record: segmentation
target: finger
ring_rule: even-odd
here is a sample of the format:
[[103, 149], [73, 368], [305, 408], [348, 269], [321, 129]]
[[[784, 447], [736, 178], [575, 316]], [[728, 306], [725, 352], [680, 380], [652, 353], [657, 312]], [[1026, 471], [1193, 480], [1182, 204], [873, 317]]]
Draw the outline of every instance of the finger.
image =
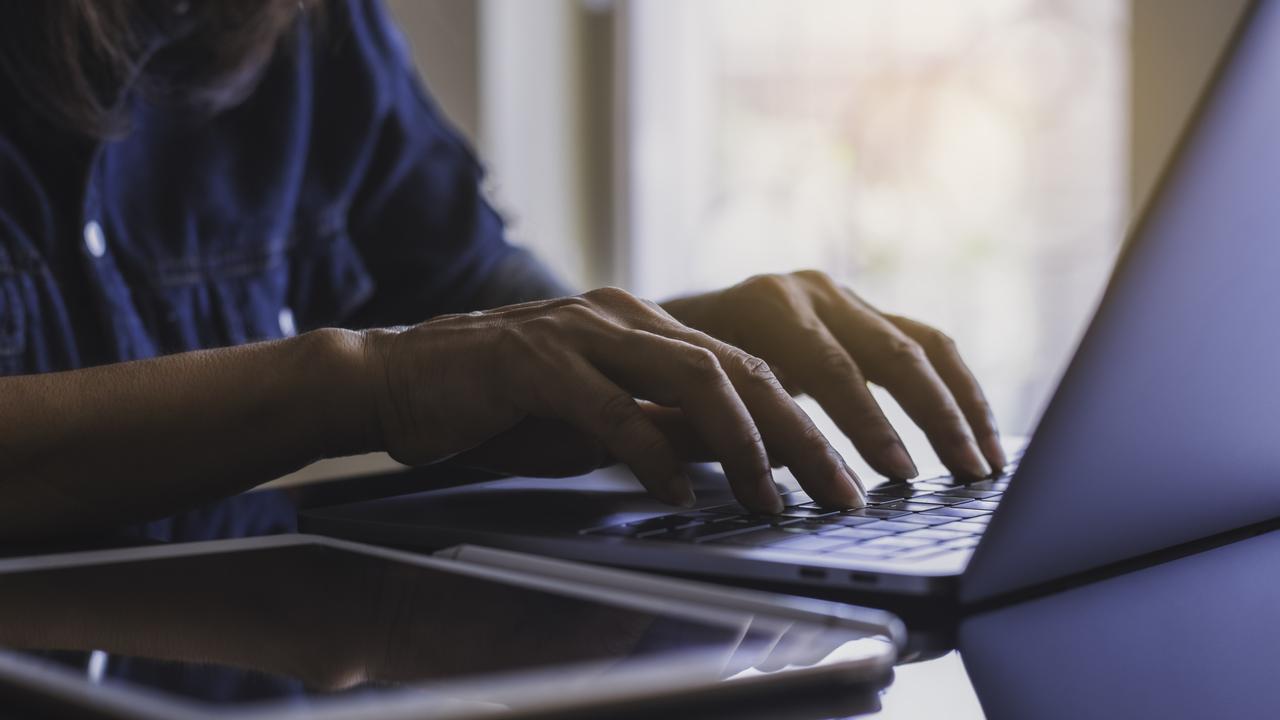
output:
[[861, 370], [827, 327], [815, 318], [813, 323], [780, 323], [775, 331], [779, 333], [773, 344], [779, 348], [779, 359], [799, 377], [801, 389], [816, 400], [874, 469], [887, 477], [898, 479], [915, 478], [918, 471], [899, 435], [894, 429], [868, 387]]
[[[648, 330], [656, 335], [681, 340], [712, 352], [748, 410], [771, 456], [789, 467], [810, 496], [822, 504], [844, 507], [857, 507], [865, 504], [865, 492], [857, 478], [810, 419], [783, 388], [764, 361], [679, 323], [659, 307], [618, 291], [594, 291], [591, 295], [609, 306], [610, 310], [623, 324]], [[771, 483], [769, 498], [777, 495]]]
[[671, 324], [665, 332], [711, 351], [717, 356], [760, 431], [770, 455], [789, 468], [809, 495], [822, 504], [841, 507], [860, 507], [865, 505], [865, 491], [860, 481], [808, 416], [782, 387], [765, 362], [739, 349], [679, 324]]
[[953, 341], [945, 334], [925, 324], [906, 318], [889, 315], [887, 319], [923, 347], [930, 361], [955, 398], [971, 427], [987, 460], [994, 469], [1003, 469], [1007, 463], [992, 410], [978, 382], [961, 357]]
[[922, 347], [882, 316], [864, 304], [843, 296], [819, 312], [823, 320], [848, 351], [855, 357], [869, 380], [885, 387], [926, 435], [943, 463], [955, 474], [981, 478], [990, 475], [991, 470], [977, 444], [967, 420], [950, 391], [928, 359]]
[[645, 331], [618, 327], [611, 337], [585, 343], [584, 354], [591, 362], [637, 395], [664, 405], [678, 407], [720, 461], [735, 494], [745, 507], [762, 512], [781, 512], [782, 503], [774, 485], [766, 451], [757, 424], [714, 354], [701, 347]]
[[689, 507], [695, 500], [690, 481], [670, 444], [637, 404], [631, 393], [618, 386], [580, 355], [565, 352], [555, 363], [556, 367], [539, 378], [540, 393], [530, 410], [535, 414], [549, 414], [563, 418], [582, 431], [598, 439], [611, 454], [630, 467], [640, 482], [652, 495], [670, 504]]
[[644, 412], [671, 444], [680, 459], [686, 462], [712, 462], [717, 459], [714, 452], [700, 435], [681, 409], [663, 406], [642, 400], [639, 404]]

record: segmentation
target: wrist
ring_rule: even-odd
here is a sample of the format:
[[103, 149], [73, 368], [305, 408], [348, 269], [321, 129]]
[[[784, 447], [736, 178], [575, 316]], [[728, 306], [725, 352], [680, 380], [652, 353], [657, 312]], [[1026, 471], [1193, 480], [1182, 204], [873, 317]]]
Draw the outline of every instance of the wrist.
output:
[[294, 338], [296, 352], [302, 359], [300, 377], [302, 381], [303, 406], [308, 407], [318, 421], [317, 436], [319, 444], [316, 454], [320, 457], [337, 457], [381, 450], [383, 446], [378, 420], [378, 397], [385, 387], [382, 357], [375, 346], [374, 331], [356, 331], [334, 328], [324, 328], [305, 333]]

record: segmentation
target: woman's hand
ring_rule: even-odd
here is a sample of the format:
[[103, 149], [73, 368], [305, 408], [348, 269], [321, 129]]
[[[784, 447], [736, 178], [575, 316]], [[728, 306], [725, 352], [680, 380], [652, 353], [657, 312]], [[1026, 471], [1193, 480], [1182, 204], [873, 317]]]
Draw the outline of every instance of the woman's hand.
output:
[[917, 474], [913, 461], [867, 387], [869, 381], [885, 387], [924, 431], [944, 464], [954, 473], [965, 476], [984, 476], [1006, 464], [993, 416], [979, 386], [946, 335], [920, 322], [882, 313], [821, 272], [805, 271], [792, 274], [756, 276], [723, 291], [676, 300], [663, 304], [672, 317], [768, 362], [788, 387], [812, 396], [830, 415], [875, 470], [892, 478], [910, 478]]
[[367, 332], [365, 343], [372, 362], [376, 435], [394, 459], [418, 465], [461, 454], [531, 419], [559, 420], [599, 442], [613, 457], [628, 465], [651, 494], [672, 504], [689, 505], [694, 498], [677, 450], [639, 400], [678, 410], [723, 467], [736, 496], [748, 509], [779, 512], [782, 504], [772, 480], [770, 458], [788, 466], [811, 497], [824, 504], [845, 507], [862, 505], [865, 496], [858, 480], [761, 359], [677, 321], [658, 306], [611, 287], [569, 298], [528, 303], [490, 311], [442, 317], [410, 328]]

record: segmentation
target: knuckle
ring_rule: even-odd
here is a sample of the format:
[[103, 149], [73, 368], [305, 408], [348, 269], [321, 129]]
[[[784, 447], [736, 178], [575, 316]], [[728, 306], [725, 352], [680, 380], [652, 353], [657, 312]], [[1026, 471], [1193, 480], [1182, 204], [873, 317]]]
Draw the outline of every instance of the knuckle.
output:
[[589, 309], [592, 305], [584, 296], [578, 295], [556, 299], [549, 304], [552, 309], [559, 310], [566, 310], [572, 308], [578, 308]]
[[762, 435], [753, 423], [743, 431], [737, 438], [731, 450], [738, 457], [765, 457]]
[[816, 370], [823, 375], [831, 377], [847, 377], [856, 375], [857, 371], [850, 357], [842, 349], [831, 347], [825, 347], [814, 353], [813, 360]]
[[593, 307], [585, 303], [573, 303], [558, 308], [555, 313], [556, 317], [562, 321], [578, 326], [594, 322], [601, 318], [598, 313]]
[[765, 360], [758, 357], [744, 354], [738, 360], [739, 365], [747, 378], [753, 381], [773, 385], [777, 384], [777, 380], [775, 375]]
[[528, 319], [520, 324], [507, 327], [504, 334], [514, 340], [524, 344], [541, 341], [549, 338], [558, 336], [563, 330], [563, 323], [560, 317], [546, 315]]
[[817, 426], [811, 423], [805, 423], [800, 429], [800, 435], [802, 440], [806, 443], [813, 446], [820, 446], [825, 448], [828, 444], [827, 438]]
[[836, 287], [834, 280], [826, 273], [815, 269], [804, 269], [798, 271], [794, 274], [797, 278], [809, 284], [826, 289], [830, 289]]
[[639, 300], [630, 293], [620, 288], [612, 286], [608, 286], [591, 290], [584, 295], [594, 301], [610, 305], [624, 304], [629, 305], [639, 304]]
[[917, 365], [925, 361], [925, 353], [920, 344], [910, 339], [894, 337], [889, 339], [882, 349], [882, 353], [889, 364], [896, 366]]
[[708, 378], [718, 378], [724, 373], [719, 360], [713, 352], [705, 348], [695, 346], [688, 349], [687, 360], [690, 369], [697, 375]]
[[927, 335], [927, 341], [934, 350], [953, 354], [956, 350], [956, 344], [953, 338], [939, 330], [931, 328]]
[[763, 274], [750, 277], [742, 283], [743, 288], [751, 291], [768, 295], [779, 295], [787, 293], [789, 282], [784, 276], [776, 274]]

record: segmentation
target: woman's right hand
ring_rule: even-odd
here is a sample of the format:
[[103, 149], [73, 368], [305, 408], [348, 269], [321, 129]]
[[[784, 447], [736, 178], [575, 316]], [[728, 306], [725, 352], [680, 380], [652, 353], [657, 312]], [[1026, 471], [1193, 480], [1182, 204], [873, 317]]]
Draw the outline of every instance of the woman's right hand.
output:
[[772, 480], [770, 459], [789, 467], [808, 494], [822, 504], [841, 507], [862, 506], [865, 496], [859, 480], [759, 358], [679, 323], [658, 306], [612, 287], [573, 297], [515, 305], [484, 312], [443, 316], [413, 327], [366, 332], [366, 355], [371, 361], [376, 432], [392, 457], [407, 464], [427, 464], [470, 450], [527, 419], [560, 419], [600, 443], [614, 458], [628, 465], [651, 494], [671, 504], [690, 505], [695, 497], [671, 442], [637, 400], [679, 409], [705, 445], [721, 463], [735, 495], [744, 506], [760, 512], [780, 512], [782, 504]]

